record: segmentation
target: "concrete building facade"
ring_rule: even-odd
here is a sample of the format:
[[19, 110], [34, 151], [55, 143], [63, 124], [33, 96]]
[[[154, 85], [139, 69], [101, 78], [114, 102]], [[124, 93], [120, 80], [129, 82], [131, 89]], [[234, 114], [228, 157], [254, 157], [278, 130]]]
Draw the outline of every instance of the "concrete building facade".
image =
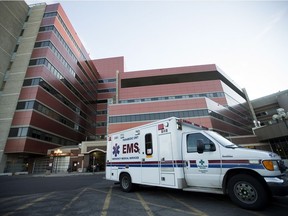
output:
[[259, 141], [269, 143], [273, 151], [277, 153], [283, 158], [287, 160], [288, 158], [288, 90], [284, 90], [286, 91], [281, 91], [273, 94], [262, 97], [255, 100], [251, 101], [253, 107], [257, 118], [257, 123], [253, 130], [254, 134], [258, 137]]
[[38, 31], [41, 20], [39, 18], [42, 8], [35, 8], [31, 11], [24, 1], [15, 2], [5, 1], [1, 1], [0, 4], [0, 50], [0, 172], [3, 172], [6, 166], [7, 156], [5, 152], [6, 144], [10, 129], [13, 119], [26, 71], [31, 55], [35, 40], [36, 40], [35, 33]]
[[[9, 172], [26, 171], [30, 172], [35, 169], [35, 162], [41, 165], [37, 169], [41, 170], [41, 166], [45, 167], [49, 161], [46, 157], [48, 149], [73, 145], [77, 146], [84, 140], [96, 140], [97, 90], [99, 75], [93, 63], [68, 19], [60, 4], [38, 4], [23, 12], [26, 16], [25, 21], [20, 29], [21, 35], [16, 44], [17, 49], [14, 50], [11, 67], [9, 69], [10, 76], [7, 80], [2, 92], [1, 99], [2, 106], [6, 106], [10, 113], [2, 113], [1, 128], [8, 130], [0, 133], [7, 136], [2, 141], [2, 159], [0, 172]], [[2, 123], [9, 115], [10, 125]], [[24, 4], [15, 2], [14, 4]], [[15, 16], [16, 12], [10, 16]]]
[[140, 71], [119, 73], [118, 78], [119, 87], [117, 99], [109, 104], [109, 120], [108, 133], [112, 133], [121, 130], [140, 125], [149, 122], [173, 116], [184, 118], [195, 123], [216, 131], [226, 136], [252, 134], [251, 127], [253, 121], [248, 107], [246, 101], [246, 97], [243, 91], [233, 82], [215, 65], [201, 65], [199, 66], [194, 66], [171, 68]]

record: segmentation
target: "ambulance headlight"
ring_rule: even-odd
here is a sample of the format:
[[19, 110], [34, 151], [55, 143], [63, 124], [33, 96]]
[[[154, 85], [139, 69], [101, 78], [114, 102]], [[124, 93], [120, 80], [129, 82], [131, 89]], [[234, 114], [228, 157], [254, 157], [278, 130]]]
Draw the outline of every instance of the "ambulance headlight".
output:
[[279, 171], [279, 169], [277, 161], [271, 160], [263, 160], [262, 163], [265, 168], [270, 171]]

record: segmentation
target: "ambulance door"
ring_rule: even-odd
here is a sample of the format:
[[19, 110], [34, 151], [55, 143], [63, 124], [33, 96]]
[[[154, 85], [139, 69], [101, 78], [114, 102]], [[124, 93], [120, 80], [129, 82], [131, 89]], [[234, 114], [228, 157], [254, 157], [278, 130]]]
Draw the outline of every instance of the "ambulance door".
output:
[[156, 128], [155, 131], [150, 128], [149, 129], [145, 129], [141, 130], [140, 138], [141, 142], [142, 167], [141, 168], [142, 179], [142, 183], [156, 184], [157, 186], [159, 183], [159, 169], [158, 154], [157, 143], [157, 139]]
[[[221, 188], [220, 179], [221, 171], [220, 154], [220, 150], [218, 145], [213, 143], [210, 139], [200, 132], [195, 132], [197, 133], [184, 134], [183, 141], [183, 146], [182, 150], [183, 152], [184, 168], [185, 178], [188, 186], [202, 187]], [[197, 143], [202, 143], [205, 147], [203, 153], [197, 153]]]
[[166, 133], [164, 134], [160, 134], [159, 137], [159, 151], [160, 171], [160, 184], [166, 186], [175, 186], [175, 177], [174, 166], [173, 155], [172, 146], [171, 133]]

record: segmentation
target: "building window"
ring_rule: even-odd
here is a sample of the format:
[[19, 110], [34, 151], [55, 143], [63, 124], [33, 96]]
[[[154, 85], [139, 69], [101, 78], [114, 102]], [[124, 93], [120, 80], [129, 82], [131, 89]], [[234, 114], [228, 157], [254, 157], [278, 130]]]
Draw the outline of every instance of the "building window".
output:
[[48, 17], [52, 17], [57, 16], [57, 12], [47, 12], [49, 13], [44, 13], [43, 18]]
[[18, 128], [11, 128], [9, 133], [9, 137], [17, 137], [18, 135]]
[[107, 125], [107, 123], [105, 122], [97, 122], [96, 125], [96, 127], [106, 127]]
[[176, 111], [167, 112], [155, 113], [148, 113], [133, 115], [114, 116], [110, 116], [109, 119], [109, 123], [131, 122], [136, 121], [147, 121], [163, 119], [171, 117], [176, 117], [180, 118], [189, 117], [209, 116], [208, 111], [207, 109], [204, 109], [200, 110], [196, 110]]
[[75, 62], [77, 62], [77, 58], [76, 57], [68, 45], [64, 40], [63, 38], [58, 31], [54, 26], [43, 26], [45, 27], [40, 27], [39, 32], [48, 31], [52, 31], [54, 32], [56, 36], [62, 44], [68, 53], [72, 58]]
[[34, 105], [34, 101], [21, 101], [23, 102], [18, 102], [16, 110], [17, 108], [17, 110], [26, 109], [33, 109]]
[[9, 133], [9, 137], [30, 137], [48, 142], [54, 143], [55, 144], [67, 146], [70, 145], [77, 145], [78, 143], [73, 141], [62, 138], [33, 128], [23, 127], [19, 127], [21, 128], [11, 128]]
[[116, 92], [116, 88], [109, 88], [107, 89], [100, 89], [96, 92], [101, 93], [111, 93]]
[[112, 78], [108, 79], [103, 79], [98, 81], [98, 83], [111, 83], [116, 82], [116, 79], [115, 78]]

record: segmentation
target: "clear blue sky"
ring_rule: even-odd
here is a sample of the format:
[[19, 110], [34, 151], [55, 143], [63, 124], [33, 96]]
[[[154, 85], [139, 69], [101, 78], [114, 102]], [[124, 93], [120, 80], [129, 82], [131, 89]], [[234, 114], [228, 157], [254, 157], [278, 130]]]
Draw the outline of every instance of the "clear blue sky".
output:
[[[288, 89], [288, 1], [176, 1], [161, 0], [157, 1], [97, 1], [44, 1], [50, 3], [60, 2], [84, 45], [92, 58], [103, 58], [119, 56], [125, 56], [125, 70], [130, 71], [205, 64], [216, 64], [233, 80], [242, 88], [246, 88], [250, 99], [253, 99]], [[31, 0], [26, 3], [40, 2]]]

